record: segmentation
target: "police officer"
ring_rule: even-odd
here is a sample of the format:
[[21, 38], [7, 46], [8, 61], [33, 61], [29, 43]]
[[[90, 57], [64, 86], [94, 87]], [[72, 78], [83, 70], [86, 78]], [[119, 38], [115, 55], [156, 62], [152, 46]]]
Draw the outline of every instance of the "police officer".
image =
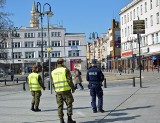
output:
[[28, 81], [30, 89], [32, 96], [33, 96], [32, 100], [31, 104], [32, 102], [31, 110], [37, 112], [41, 111], [41, 109], [39, 109], [40, 98], [42, 94], [41, 91], [43, 87], [43, 90], [45, 90], [45, 87], [43, 81], [42, 83], [42, 79], [41, 77], [38, 73], [38, 67], [37, 65], [33, 65], [32, 69], [32, 73], [30, 73], [28, 77]]
[[[72, 80], [72, 76], [70, 72], [64, 65], [64, 60], [61, 58], [60, 57], [57, 61], [57, 68], [52, 71], [52, 77], [53, 87], [56, 93], [56, 97], [58, 106], [58, 115], [60, 119], [60, 123], [65, 123], [64, 120], [63, 106], [64, 102], [65, 102], [67, 106], [67, 110], [68, 122], [66, 123], [76, 123], [76, 121], [72, 120], [72, 114], [73, 116], [72, 109], [72, 104], [74, 101], [73, 97], [72, 93], [75, 91], [74, 89], [74, 85]], [[71, 94], [71, 90], [72, 92]]]
[[88, 70], [87, 72], [86, 79], [89, 83], [90, 94], [92, 98], [91, 104], [93, 112], [94, 113], [98, 112], [97, 111], [96, 98], [97, 95], [98, 99], [98, 111], [102, 113], [104, 112], [103, 107], [103, 91], [101, 85], [102, 87], [102, 83], [104, 79], [104, 76], [102, 72], [98, 67], [97, 69], [96, 62], [97, 61], [93, 60], [91, 66]]

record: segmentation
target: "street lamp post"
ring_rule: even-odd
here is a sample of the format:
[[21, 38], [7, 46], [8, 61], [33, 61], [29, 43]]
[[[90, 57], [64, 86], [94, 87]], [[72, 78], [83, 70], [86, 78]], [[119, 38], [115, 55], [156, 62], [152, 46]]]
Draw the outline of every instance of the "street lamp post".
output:
[[[41, 3], [39, 2], [37, 2], [36, 6], [37, 8], [36, 13], [39, 18], [40, 16], [41, 24], [41, 40], [42, 38], [41, 45], [41, 59], [42, 73], [42, 80], [44, 83], [44, 62], [43, 49], [43, 45], [44, 45], [43, 41], [44, 43], [43, 38], [43, 17], [46, 13], [48, 20], [47, 18], [48, 22], [48, 54], [49, 62], [49, 66], [50, 72], [49, 70], [50, 78], [51, 78], [51, 72], [50, 74], [51, 69], [51, 65], [50, 52], [51, 51], [50, 46], [50, 42], [49, 27], [49, 16], [50, 18], [53, 14], [51, 10], [51, 8], [50, 4], [46, 3], [43, 5], [43, 11], [41, 11]], [[45, 6], [48, 5], [49, 7], [49, 11], [45, 11]], [[51, 81], [51, 79], [49, 80]], [[51, 82], [50, 83], [51, 86]]]
[[14, 68], [14, 52], [13, 51], [14, 45], [13, 41], [14, 37], [16, 37], [17, 34], [16, 27], [12, 28], [14, 29], [9, 29], [10, 33], [11, 43], [11, 49], [12, 47], [11, 54], [12, 61], [11, 70], [11, 76], [12, 82], [14, 79], [14, 71], [15, 73]]
[[137, 38], [139, 46], [139, 64], [140, 76], [140, 86], [142, 89], [142, 84], [141, 73], [142, 69], [141, 58], [140, 45], [140, 34], [137, 34]]
[[55, 14], [52, 13], [50, 4], [46, 3], [44, 5], [44, 9], [46, 4], [47, 5], [49, 6], [49, 11], [46, 11], [47, 15], [47, 19], [48, 31], [48, 53], [49, 67], [49, 75], [50, 81], [49, 85], [50, 83], [51, 95], [52, 93], [52, 82], [51, 79], [52, 81], [51, 74], [51, 59], [50, 54], [51, 50], [50, 43], [50, 34], [49, 27], [50, 29], [49, 23], [50, 25], [49, 20], [49, 18], [53, 16]]
[[[93, 32], [91, 33], [90, 34], [89, 39], [93, 41], [94, 43], [95, 39], [96, 39], [100, 38], [98, 37], [98, 33], [97, 32]], [[94, 62], [95, 60], [95, 43], [94, 45]]]

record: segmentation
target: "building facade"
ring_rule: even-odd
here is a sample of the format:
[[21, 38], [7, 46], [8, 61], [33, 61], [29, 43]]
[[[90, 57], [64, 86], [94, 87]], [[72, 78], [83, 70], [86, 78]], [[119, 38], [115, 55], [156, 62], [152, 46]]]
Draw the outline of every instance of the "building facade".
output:
[[88, 42], [87, 49], [87, 63], [91, 63], [91, 61], [95, 58], [99, 66], [100, 67], [104, 66], [107, 71], [118, 68], [118, 64], [120, 64], [119, 59], [120, 61], [121, 55], [121, 48], [120, 31], [119, 22], [115, 21], [113, 18], [111, 28], [110, 27], [107, 31], [107, 33], [101, 34], [101, 37], [99, 37], [93, 41], [92, 42]]
[[[23, 26], [19, 28], [16, 29], [16, 33], [14, 36], [10, 34], [9, 30], [8, 36], [8, 40], [5, 42], [0, 44], [1, 49], [5, 49], [0, 53], [0, 57], [5, 55], [5, 59], [1, 57], [0, 62], [0, 67], [6, 71], [6, 72], [11, 71], [11, 68], [13, 68], [15, 73], [18, 74], [22, 74], [31, 72], [31, 68], [33, 64], [37, 64], [37, 65], [41, 66], [43, 61], [43, 63], [47, 71], [48, 63], [48, 55], [49, 41], [50, 43], [51, 52], [50, 50], [51, 62], [51, 66], [53, 69], [56, 65], [56, 62], [58, 58], [64, 58], [65, 60], [65, 65], [72, 71], [75, 67], [81, 70], [85, 69], [86, 63], [86, 37], [85, 33], [67, 33], [65, 28], [62, 27], [64, 26], [55, 26], [49, 25], [49, 28], [48, 27], [39, 27], [39, 23], [38, 19], [34, 13], [36, 9], [35, 2], [32, 7], [31, 14], [30, 27], [27, 27]], [[42, 57], [42, 51], [43, 53], [43, 60]]]
[[[159, 68], [160, 58], [160, 14], [160, 0], [133, 0], [127, 5], [123, 8], [122, 8], [120, 13], [121, 37], [121, 47], [122, 45], [121, 52], [121, 56], [123, 60], [123, 67], [130, 69], [128, 68], [138, 69], [140, 64], [141, 64], [143, 68], [141, 69], [146, 70], [152, 70], [156, 68]], [[145, 33], [140, 35], [139, 39], [140, 43], [140, 52], [139, 50], [139, 46], [137, 38], [137, 34], [133, 34], [134, 29], [133, 28], [133, 21], [138, 19], [140, 20], [144, 20], [145, 22]], [[140, 57], [139, 55], [139, 51], [141, 55]], [[142, 58], [141, 59], [141, 60], [138, 59]]]

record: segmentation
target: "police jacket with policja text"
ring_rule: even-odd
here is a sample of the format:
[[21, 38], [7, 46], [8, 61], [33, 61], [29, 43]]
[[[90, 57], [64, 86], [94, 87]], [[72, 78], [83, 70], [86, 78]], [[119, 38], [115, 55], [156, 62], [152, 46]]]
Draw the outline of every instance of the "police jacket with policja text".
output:
[[88, 83], [97, 84], [101, 84], [104, 79], [104, 76], [101, 70], [95, 66], [92, 67], [88, 69], [90, 70], [87, 71], [86, 80], [90, 82]]

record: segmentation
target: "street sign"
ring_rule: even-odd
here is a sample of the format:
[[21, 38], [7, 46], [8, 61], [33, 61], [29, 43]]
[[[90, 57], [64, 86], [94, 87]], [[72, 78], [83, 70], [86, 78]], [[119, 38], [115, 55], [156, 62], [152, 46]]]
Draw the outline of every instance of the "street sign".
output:
[[156, 56], [152, 56], [152, 59], [153, 61], [157, 59], [157, 57]]
[[134, 20], [133, 23], [133, 34], [144, 34], [145, 32], [145, 20]]

